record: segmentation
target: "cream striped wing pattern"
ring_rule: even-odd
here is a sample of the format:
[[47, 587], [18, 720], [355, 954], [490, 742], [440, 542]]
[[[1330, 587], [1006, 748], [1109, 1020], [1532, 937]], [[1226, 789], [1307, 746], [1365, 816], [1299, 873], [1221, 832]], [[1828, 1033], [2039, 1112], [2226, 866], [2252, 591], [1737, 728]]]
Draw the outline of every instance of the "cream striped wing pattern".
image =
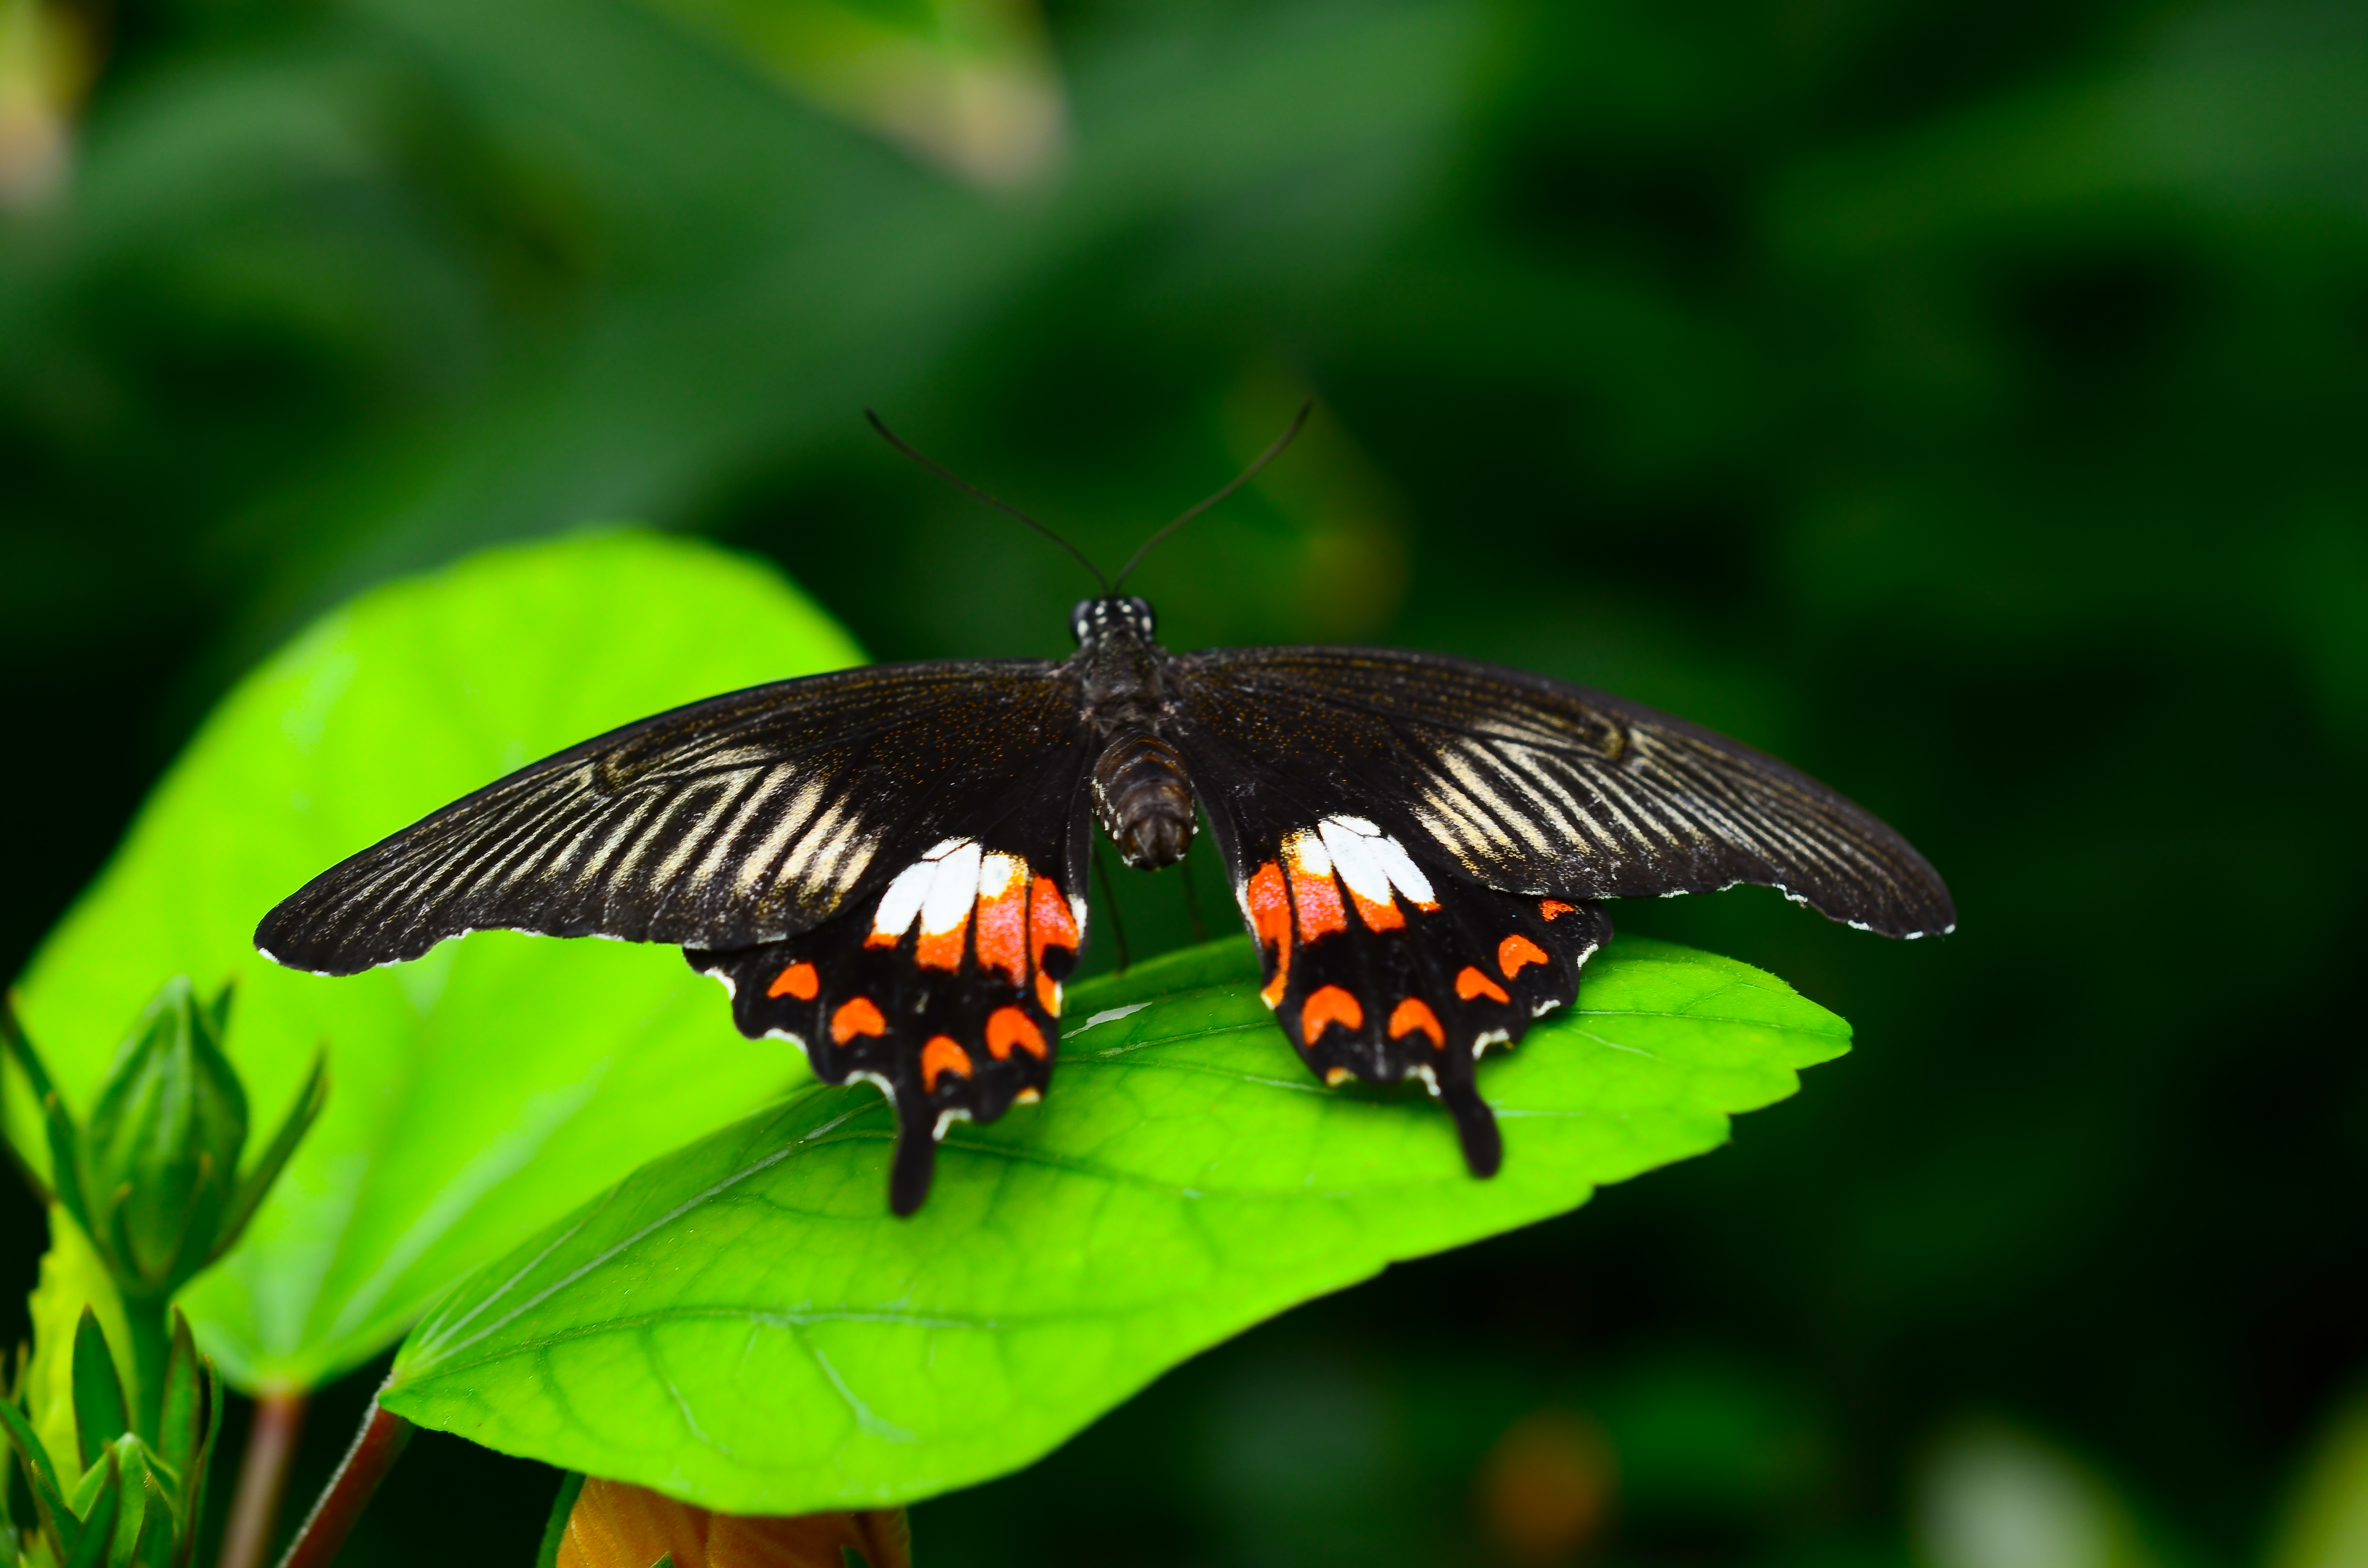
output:
[[885, 665], [780, 682], [693, 703], [587, 741], [484, 787], [324, 872], [272, 911], [256, 930], [256, 946], [279, 964], [336, 975], [416, 958], [441, 940], [477, 929], [502, 928], [731, 949], [791, 937], [831, 918], [951, 832], [977, 835], [1055, 790], [1076, 791], [1084, 765], [1076, 676], [1065, 664], [1013, 660]]
[[1891, 937], [1912, 937], [1952, 930], [1956, 915], [1946, 887], [1925, 858], [1877, 817], [1800, 771], [1701, 727], [1604, 694], [1468, 661], [1393, 651], [1289, 647], [1184, 654], [1171, 667], [1182, 698], [1178, 740], [1212, 817], [1225, 811], [1251, 841], [1340, 812], [1378, 823], [1489, 889], [1577, 900], [1713, 891], [1739, 882], [1771, 885], [1826, 915]]

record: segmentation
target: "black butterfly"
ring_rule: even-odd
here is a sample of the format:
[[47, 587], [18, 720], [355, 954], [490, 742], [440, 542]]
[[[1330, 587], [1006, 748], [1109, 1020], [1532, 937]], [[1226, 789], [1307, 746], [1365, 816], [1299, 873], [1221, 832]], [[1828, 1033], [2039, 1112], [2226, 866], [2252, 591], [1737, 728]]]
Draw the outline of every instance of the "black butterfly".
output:
[[1401, 652], [1312, 647], [1166, 653], [1145, 600], [1110, 592], [1076, 607], [1067, 660], [945, 661], [871, 667], [781, 682], [693, 703], [587, 741], [487, 786], [324, 872], [266, 916], [255, 941], [274, 962], [331, 975], [417, 958], [444, 938], [487, 927], [680, 944], [692, 966], [723, 981], [743, 1033], [796, 1041], [823, 1082], [873, 1081], [898, 1115], [890, 1205], [909, 1215], [928, 1195], [937, 1139], [954, 1118], [990, 1121], [1049, 1086], [1063, 994], [1087, 934], [1086, 872], [1094, 820], [1130, 866], [1158, 869], [1183, 858], [1203, 810], [1265, 967], [1264, 996], [1291, 1042], [1324, 1082], [1422, 1080], [1452, 1113], [1473, 1173], [1493, 1175], [1502, 1144], [1474, 1081], [1478, 1055], [1575, 996], [1580, 966], [1612, 933], [1599, 900], [1770, 883], [1826, 915], [1895, 937], [1951, 931], [1954, 908], [1934, 869], [1888, 825], [1803, 773], [1697, 726], [1602, 694], [1464, 660]]

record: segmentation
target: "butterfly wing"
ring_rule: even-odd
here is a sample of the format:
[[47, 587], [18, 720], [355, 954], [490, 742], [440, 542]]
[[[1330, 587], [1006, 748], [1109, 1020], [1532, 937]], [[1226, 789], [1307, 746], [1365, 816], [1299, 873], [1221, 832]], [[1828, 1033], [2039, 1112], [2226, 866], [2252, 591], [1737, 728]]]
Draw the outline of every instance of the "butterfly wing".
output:
[[1951, 930], [1956, 916], [1944, 883], [1922, 856], [1874, 815], [1793, 767], [1701, 727], [1616, 698], [1539, 677], [1444, 656], [1356, 649], [1293, 648], [1217, 652], [1178, 659], [1187, 722], [1201, 745], [1260, 762], [1260, 773], [1319, 803], [1417, 835], [1474, 880], [1495, 889], [1571, 899], [1658, 895], [1714, 890], [1740, 882], [1772, 885], [1830, 917], [1893, 937], [1911, 937]]
[[1079, 806], [1082, 768], [1074, 763], [1035, 775], [1029, 793], [969, 818], [966, 833], [939, 840], [905, 865], [850, 915], [790, 938], [730, 951], [685, 949], [691, 966], [722, 981], [732, 996], [734, 1019], [745, 1035], [795, 1040], [825, 1083], [860, 1077], [879, 1085], [895, 1108], [898, 1128], [890, 1181], [891, 1207], [901, 1215], [917, 1210], [930, 1187], [936, 1142], [951, 1119], [993, 1120], [1016, 1102], [1033, 1102], [1047, 1089], [1056, 1048], [1063, 982], [1076, 963], [1086, 925], [1085, 870], [1089, 817]]
[[1328, 1081], [1424, 1079], [1454, 1114], [1470, 1167], [1486, 1176], [1501, 1158], [1497, 1131], [1474, 1084], [1474, 1059], [1490, 1044], [1517, 1042], [1535, 1017], [1574, 999], [1580, 966], [1611, 934], [1598, 898], [1705, 891], [1741, 881], [1770, 883], [1832, 916], [1899, 937], [1951, 928], [1954, 913], [1940, 878], [1906, 841], [1869, 813], [1798, 771], [1694, 725], [1603, 695], [1476, 664], [1414, 653], [1312, 648], [1218, 651], [1172, 661], [1178, 700], [1174, 732], [1266, 965], [1265, 998], [1310, 1067]]
[[974, 661], [876, 666], [777, 683], [693, 703], [580, 744], [484, 788], [325, 871], [266, 915], [255, 941], [276, 963], [336, 975], [416, 958], [445, 938], [488, 927], [734, 949], [782, 939], [830, 920], [939, 841], [996, 816], [1074, 762], [1079, 744], [1077, 692], [1064, 665], [1040, 661]]
[[993, 1119], [1049, 1084], [1064, 980], [1082, 947], [1087, 817], [1079, 806], [1085, 766], [1076, 679], [1065, 665], [1028, 660], [881, 666], [779, 683], [691, 704], [586, 742], [488, 786], [331, 869], [271, 912], [256, 931], [257, 947], [282, 964], [334, 975], [418, 957], [439, 940], [485, 927], [682, 944], [692, 966], [724, 982], [743, 1033], [799, 1043], [823, 1081], [871, 1080], [893, 1100], [899, 1123], [890, 1196], [898, 1213], [912, 1213], [927, 1195], [936, 1139], [951, 1118]]

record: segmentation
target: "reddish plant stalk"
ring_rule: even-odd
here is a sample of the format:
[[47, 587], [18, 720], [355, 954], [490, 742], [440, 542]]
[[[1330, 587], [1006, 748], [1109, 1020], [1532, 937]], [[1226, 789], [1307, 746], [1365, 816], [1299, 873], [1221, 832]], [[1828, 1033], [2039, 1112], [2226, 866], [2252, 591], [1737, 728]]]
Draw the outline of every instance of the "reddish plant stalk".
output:
[[279, 1568], [325, 1568], [336, 1557], [378, 1487], [414, 1432], [414, 1424], [373, 1403], [350, 1449], [279, 1563]]

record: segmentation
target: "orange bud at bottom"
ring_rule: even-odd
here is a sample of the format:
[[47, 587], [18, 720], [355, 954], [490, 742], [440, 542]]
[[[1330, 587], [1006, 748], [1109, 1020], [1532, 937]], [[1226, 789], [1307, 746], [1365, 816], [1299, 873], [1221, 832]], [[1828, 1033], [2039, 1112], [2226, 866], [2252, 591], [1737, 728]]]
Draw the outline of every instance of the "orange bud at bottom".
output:
[[844, 1549], [852, 1548], [873, 1568], [911, 1568], [909, 1533], [903, 1509], [837, 1512], [790, 1517], [745, 1517], [719, 1514], [627, 1483], [587, 1477], [572, 1512], [557, 1555], [558, 1568], [650, 1568], [659, 1558], [671, 1554], [676, 1568], [842, 1568]]

